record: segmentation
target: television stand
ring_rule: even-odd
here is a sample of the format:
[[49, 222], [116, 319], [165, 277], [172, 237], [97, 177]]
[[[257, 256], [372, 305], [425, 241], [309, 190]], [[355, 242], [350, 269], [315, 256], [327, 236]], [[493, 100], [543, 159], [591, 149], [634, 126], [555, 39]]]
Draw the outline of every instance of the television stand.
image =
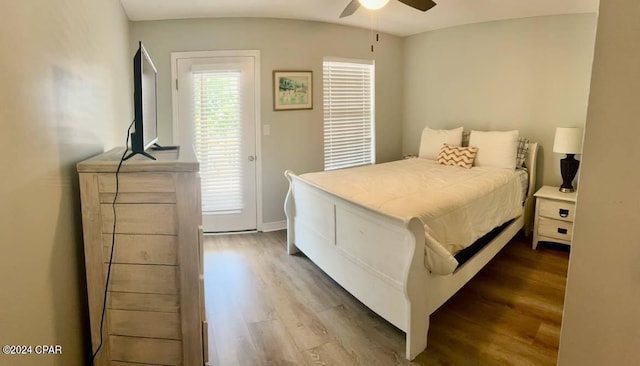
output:
[[125, 161], [134, 156], [138, 154], [140, 154], [150, 159], [155, 160], [156, 160], [156, 158], [144, 151], [133, 151], [122, 160]]
[[162, 146], [156, 143], [155, 142], [151, 148], [151, 150], [157, 151], [172, 150], [177, 150], [178, 148], [178, 146]]
[[[125, 161], [138, 154], [140, 154], [152, 160], [156, 160], [156, 158], [152, 156], [145, 151], [145, 146], [142, 135], [143, 134], [134, 132], [130, 134], [131, 138], [131, 151], [133, 151], [122, 160]], [[138, 119], [136, 119], [136, 127], [138, 123]]]

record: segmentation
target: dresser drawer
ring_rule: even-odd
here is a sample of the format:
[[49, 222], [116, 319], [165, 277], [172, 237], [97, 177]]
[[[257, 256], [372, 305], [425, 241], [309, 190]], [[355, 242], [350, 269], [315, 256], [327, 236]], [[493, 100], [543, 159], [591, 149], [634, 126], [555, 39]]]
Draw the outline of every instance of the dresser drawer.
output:
[[565, 221], [551, 219], [540, 217], [539, 219], [538, 230], [537, 234], [542, 236], [569, 241], [572, 239], [573, 223]]
[[575, 204], [570, 202], [559, 201], [543, 199], [539, 201], [540, 206], [539, 211], [539, 216], [554, 219], [572, 222], [574, 221], [575, 211]]
[[[118, 203], [176, 203], [176, 198], [174, 176], [170, 173], [149, 173], [123, 173], [118, 175]], [[111, 173], [102, 173], [97, 175], [98, 179], [99, 198], [101, 203], [105, 203], [112, 204], [115, 196], [116, 186], [115, 175]]]
[[[176, 205], [172, 204], [116, 204], [116, 213], [117, 217], [116, 234], [133, 234], [137, 235], [146, 234], [169, 235], [177, 235], [177, 212]], [[111, 234], [113, 231], [113, 225], [114, 219], [113, 208], [111, 204], [101, 204], [100, 209], [102, 220], [102, 234]]]
[[[176, 236], [168, 235], [137, 235], [117, 234], [115, 239], [116, 241], [115, 251], [112, 259], [112, 263], [137, 264], [150, 264], [173, 265], [178, 265], [178, 257], [177, 252], [178, 248]], [[103, 234], [103, 262], [108, 263], [111, 256], [112, 234]]]
[[[169, 295], [180, 294], [179, 289], [178, 266], [152, 265], [112, 264], [109, 285], [109, 291], [114, 292], [142, 293], [151, 294], [162, 294]], [[108, 270], [108, 264], [104, 264], [104, 272], [105, 278]]]
[[110, 355], [112, 360], [117, 360], [126, 365], [135, 364], [152, 365], [163, 365], [178, 366], [183, 364], [182, 360], [183, 348], [182, 341], [177, 340], [137, 337], [130, 337], [113, 335], [109, 337]]
[[[175, 192], [175, 186], [173, 174], [169, 173], [122, 173], [118, 175], [118, 191], [121, 193], [148, 193], [171, 192]], [[101, 173], [97, 175], [98, 177], [98, 188], [100, 193], [112, 193], [116, 191], [116, 184], [115, 175], [111, 173]]]
[[173, 313], [123, 310], [110, 309], [108, 314], [109, 324], [109, 334], [114, 335], [152, 338], [173, 339], [178, 340], [182, 339], [180, 317], [180, 313]]

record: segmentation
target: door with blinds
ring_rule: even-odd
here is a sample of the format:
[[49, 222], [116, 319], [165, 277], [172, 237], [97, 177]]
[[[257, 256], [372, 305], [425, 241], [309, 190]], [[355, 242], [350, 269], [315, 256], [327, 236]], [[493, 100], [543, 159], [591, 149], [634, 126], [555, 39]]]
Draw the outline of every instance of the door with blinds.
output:
[[[203, 224], [205, 232], [225, 232], [257, 230], [256, 162], [257, 86], [258, 55], [256, 50], [248, 55], [234, 56], [225, 55], [211, 56], [211, 51], [203, 58], [202, 53], [181, 53], [174, 57], [176, 77], [174, 111], [174, 133], [180, 146], [193, 146], [200, 164]], [[191, 54], [195, 54], [201, 57], [187, 57]]]

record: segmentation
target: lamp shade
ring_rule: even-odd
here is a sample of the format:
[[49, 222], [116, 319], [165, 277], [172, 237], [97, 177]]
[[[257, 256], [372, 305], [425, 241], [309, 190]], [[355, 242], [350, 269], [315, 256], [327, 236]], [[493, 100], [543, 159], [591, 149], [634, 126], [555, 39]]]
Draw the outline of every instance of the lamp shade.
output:
[[572, 154], [582, 154], [583, 128], [556, 128], [555, 136], [553, 148], [553, 152], [557, 153]]
[[359, 0], [360, 4], [366, 8], [369, 9], [374, 10], [379, 9], [385, 6], [389, 1], [390, 0]]

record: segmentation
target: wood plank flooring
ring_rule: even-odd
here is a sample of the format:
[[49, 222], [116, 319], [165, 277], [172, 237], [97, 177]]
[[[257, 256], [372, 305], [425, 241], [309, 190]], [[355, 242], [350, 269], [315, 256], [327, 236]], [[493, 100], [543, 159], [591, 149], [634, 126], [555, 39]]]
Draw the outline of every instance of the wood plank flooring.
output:
[[472, 280], [431, 316], [427, 350], [410, 363], [404, 359], [405, 334], [367, 308], [343, 289], [303, 255], [288, 256], [285, 250], [285, 231], [277, 232], [218, 236], [206, 236], [205, 241], [205, 297], [209, 330], [209, 356], [211, 365], [337, 365], [341, 366], [408, 365], [556, 365], [569, 251], [563, 247], [542, 244], [533, 252], [529, 238], [517, 236]]

